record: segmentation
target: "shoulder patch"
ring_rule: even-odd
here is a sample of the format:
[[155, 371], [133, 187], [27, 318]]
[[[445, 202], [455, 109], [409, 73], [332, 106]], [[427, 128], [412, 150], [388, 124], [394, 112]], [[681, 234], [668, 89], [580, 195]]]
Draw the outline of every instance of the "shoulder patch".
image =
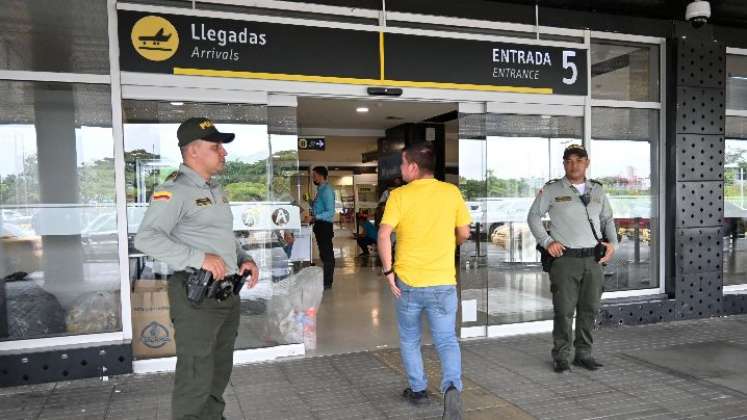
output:
[[152, 201], [169, 201], [172, 197], [172, 193], [168, 191], [157, 191], [153, 193], [152, 197]]
[[595, 184], [597, 184], [601, 186], [603, 186], [603, 183], [597, 180], [593, 179], [589, 179], [589, 181]]
[[559, 181], [561, 179], [555, 178], [557, 179], [552, 179], [545, 183], [547, 184], [544, 185], [549, 185]]

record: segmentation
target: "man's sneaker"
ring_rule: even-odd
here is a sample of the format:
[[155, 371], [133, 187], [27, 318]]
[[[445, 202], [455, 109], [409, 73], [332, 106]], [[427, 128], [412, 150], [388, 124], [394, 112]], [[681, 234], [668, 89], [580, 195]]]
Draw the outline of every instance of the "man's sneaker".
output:
[[556, 373], [563, 373], [571, 370], [568, 362], [567, 360], [554, 360], [553, 363], [553, 368]]
[[573, 365], [581, 367], [591, 371], [595, 371], [604, 365], [596, 361], [593, 357], [589, 356], [590, 357], [578, 358], [574, 358]]
[[409, 387], [403, 391], [402, 396], [411, 403], [418, 405], [424, 403], [428, 401], [428, 396], [426, 390], [415, 392]]
[[463, 420], [463, 405], [460, 391], [452, 384], [446, 391], [444, 395], [444, 406], [442, 418], [444, 420]]

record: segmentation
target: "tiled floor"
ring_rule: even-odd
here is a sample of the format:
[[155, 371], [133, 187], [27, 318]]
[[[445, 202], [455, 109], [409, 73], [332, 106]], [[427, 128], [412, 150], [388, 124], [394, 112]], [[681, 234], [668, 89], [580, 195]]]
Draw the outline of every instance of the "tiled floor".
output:
[[[557, 375], [550, 369], [549, 350], [550, 334], [520, 336], [497, 340], [476, 340], [462, 343], [465, 390], [464, 397], [467, 419], [747, 419], [747, 364], [738, 360], [747, 354], [747, 315], [717, 319], [675, 322], [637, 327], [604, 328], [596, 332], [596, 355], [606, 366], [596, 373], [575, 369], [569, 374]], [[227, 402], [226, 417], [230, 419], [379, 419], [440, 418], [441, 397], [434, 392], [428, 405], [414, 408], [398, 396], [405, 385], [396, 348], [383, 350], [289, 360], [236, 367], [225, 396]], [[169, 419], [172, 374], [117, 376], [104, 383], [97, 379], [0, 389], [0, 419]], [[432, 348], [427, 347], [424, 352], [432, 387], [438, 380], [438, 365]]]

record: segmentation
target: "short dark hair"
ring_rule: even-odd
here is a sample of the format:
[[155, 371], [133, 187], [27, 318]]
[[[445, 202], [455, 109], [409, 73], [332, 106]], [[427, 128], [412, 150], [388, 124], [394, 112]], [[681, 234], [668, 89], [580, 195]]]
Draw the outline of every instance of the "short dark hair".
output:
[[403, 150], [407, 157], [408, 161], [416, 164], [421, 171], [433, 174], [435, 171], [435, 154], [432, 146], [428, 143], [423, 142], [410, 145]]
[[312, 170], [326, 179], [328, 176], [328, 169], [324, 166], [317, 166], [312, 169]]

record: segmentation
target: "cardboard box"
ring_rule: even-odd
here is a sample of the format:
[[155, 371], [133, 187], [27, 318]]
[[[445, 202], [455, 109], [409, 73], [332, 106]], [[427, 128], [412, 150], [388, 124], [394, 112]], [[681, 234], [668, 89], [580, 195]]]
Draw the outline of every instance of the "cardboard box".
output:
[[139, 359], [174, 356], [175, 352], [174, 329], [169, 312], [170, 308], [167, 289], [168, 285], [167, 281], [161, 280], [137, 280], [131, 296], [132, 306], [133, 338], [132, 343], [134, 356]]

